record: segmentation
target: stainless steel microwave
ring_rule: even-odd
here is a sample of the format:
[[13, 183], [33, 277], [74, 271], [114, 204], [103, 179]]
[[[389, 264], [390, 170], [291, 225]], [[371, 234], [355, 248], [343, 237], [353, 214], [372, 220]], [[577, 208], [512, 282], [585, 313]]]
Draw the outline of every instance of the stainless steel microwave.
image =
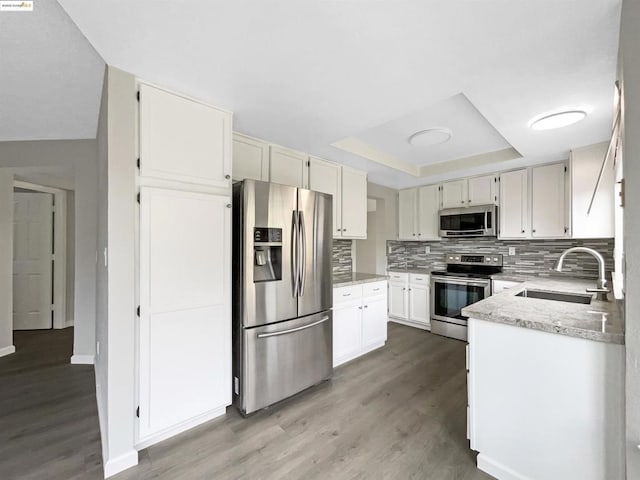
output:
[[497, 224], [498, 218], [498, 207], [495, 205], [484, 205], [475, 207], [444, 209], [439, 211], [440, 237], [477, 237], [484, 236], [493, 237], [497, 236], [498, 230]]

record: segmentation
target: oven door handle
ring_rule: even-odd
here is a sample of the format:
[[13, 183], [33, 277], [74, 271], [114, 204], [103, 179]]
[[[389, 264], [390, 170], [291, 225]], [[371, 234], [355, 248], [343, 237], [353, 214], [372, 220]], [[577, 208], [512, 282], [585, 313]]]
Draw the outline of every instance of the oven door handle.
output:
[[463, 280], [454, 279], [440, 280], [433, 279], [432, 284], [438, 283], [446, 285], [446, 284], [450, 284], [466, 286], [474, 286], [486, 288], [490, 285], [490, 282], [469, 281]]

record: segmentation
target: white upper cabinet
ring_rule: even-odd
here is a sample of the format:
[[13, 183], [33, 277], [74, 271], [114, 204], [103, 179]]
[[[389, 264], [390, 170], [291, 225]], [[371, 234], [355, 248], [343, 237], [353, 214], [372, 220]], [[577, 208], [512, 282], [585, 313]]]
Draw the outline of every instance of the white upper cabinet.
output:
[[571, 151], [571, 168], [572, 216], [572, 237], [577, 238], [614, 238], [614, 207], [615, 196], [614, 192], [615, 182], [614, 169], [611, 163], [607, 164], [603, 172], [599, 187], [590, 214], [587, 213], [598, 177], [607, 149], [607, 143], [595, 145]]
[[367, 173], [347, 167], [342, 167], [342, 238], [366, 238], [367, 234]]
[[439, 240], [439, 215], [440, 193], [437, 185], [431, 185], [418, 188], [418, 201], [417, 216], [418, 234], [417, 236], [419, 240]]
[[231, 141], [232, 113], [144, 84], [140, 84], [140, 128], [139, 137], [141, 176], [146, 177], [227, 188], [231, 182], [232, 160], [231, 156], [232, 148]]
[[531, 236], [535, 238], [563, 237], [568, 234], [567, 192], [566, 165], [562, 163], [531, 168], [532, 175], [531, 186], [532, 191], [531, 200]]
[[305, 154], [291, 150], [276, 146], [270, 146], [270, 182], [304, 188], [308, 188], [308, 158]]
[[486, 176], [468, 178], [468, 198], [467, 202], [469, 206], [496, 204], [498, 203], [498, 198], [497, 175], [490, 175]]
[[342, 201], [342, 173], [339, 165], [314, 157], [310, 157], [309, 162], [309, 189], [315, 191], [333, 195], [333, 237], [340, 237], [342, 232], [342, 213], [341, 209]]
[[399, 192], [398, 202], [399, 240], [439, 240], [439, 224], [440, 192], [438, 184], [421, 187], [403, 190]]
[[232, 176], [234, 180], [250, 179], [264, 181], [269, 181], [269, 145], [259, 140], [234, 132], [233, 135], [233, 172]]
[[466, 206], [468, 202], [468, 184], [467, 179], [466, 179], [443, 183], [442, 186], [442, 208], [457, 208]]
[[410, 189], [399, 191], [398, 209], [399, 229], [399, 240], [417, 240], [417, 204], [418, 190], [414, 188]]
[[525, 169], [500, 174], [500, 208], [499, 212], [500, 228], [500, 238], [525, 238], [529, 237], [528, 172], [526, 169]]

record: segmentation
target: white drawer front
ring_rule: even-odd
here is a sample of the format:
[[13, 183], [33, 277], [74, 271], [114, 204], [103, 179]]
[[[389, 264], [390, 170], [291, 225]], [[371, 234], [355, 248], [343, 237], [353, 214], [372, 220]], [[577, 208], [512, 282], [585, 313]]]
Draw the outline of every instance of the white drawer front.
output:
[[520, 282], [501, 280], [493, 280], [492, 283], [492, 293], [495, 294], [499, 293], [503, 291], [511, 288], [519, 284]]
[[382, 295], [387, 295], [387, 284], [386, 280], [381, 282], [377, 282], [367, 283], [362, 285], [363, 291], [363, 297], [375, 296]]
[[334, 305], [341, 303], [348, 302], [361, 299], [362, 295], [362, 285], [354, 285], [342, 287], [334, 288], [333, 295], [333, 301]]
[[409, 275], [409, 283], [415, 285], [429, 285], [429, 274], [420, 274], [412, 273], [410, 274]]
[[396, 272], [389, 272], [389, 279], [390, 281], [398, 283], [399, 282], [403, 282], [407, 283], [408, 281], [409, 275], [408, 273]]

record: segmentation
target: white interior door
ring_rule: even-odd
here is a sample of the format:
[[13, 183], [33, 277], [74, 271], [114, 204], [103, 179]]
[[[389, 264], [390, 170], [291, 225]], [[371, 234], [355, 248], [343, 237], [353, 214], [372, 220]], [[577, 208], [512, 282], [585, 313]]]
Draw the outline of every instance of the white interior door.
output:
[[13, 283], [13, 330], [49, 329], [52, 327], [52, 195], [47, 193], [14, 193], [14, 238]]
[[139, 391], [140, 411], [139, 440], [146, 439], [194, 418], [230, 404], [231, 400], [231, 326], [230, 221], [231, 217], [230, 198], [224, 196], [142, 187], [140, 218], [140, 299]]

